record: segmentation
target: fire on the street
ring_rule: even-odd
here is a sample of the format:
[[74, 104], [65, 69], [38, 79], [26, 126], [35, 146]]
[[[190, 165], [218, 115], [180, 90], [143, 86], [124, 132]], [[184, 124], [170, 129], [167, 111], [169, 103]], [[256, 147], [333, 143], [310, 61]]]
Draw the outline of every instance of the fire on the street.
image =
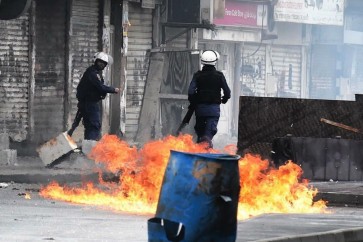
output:
[[[162, 181], [171, 150], [196, 153], [223, 153], [235, 154], [236, 146], [226, 146], [224, 151], [206, 149], [206, 145], [194, 143], [191, 135], [182, 135], [178, 137], [169, 136], [161, 140], [148, 142], [141, 150], [131, 146], [113, 135], [105, 135], [92, 150], [90, 158], [108, 171], [119, 175], [119, 182], [103, 182], [101, 174], [99, 184], [88, 183], [81, 187], [72, 187], [62, 186], [54, 181], [41, 189], [40, 195], [47, 198], [75, 203], [95, 205], [120, 211], [141, 214], [154, 214], [156, 209]], [[238, 219], [245, 219], [265, 213], [327, 213], [326, 201], [314, 201], [317, 190], [309, 185], [308, 181], [301, 179], [302, 169], [297, 165], [291, 162], [277, 168], [270, 166], [269, 162], [253, 155], [246, 155], [239, 160], [240, 182], [241, 189], [238, 207]]]

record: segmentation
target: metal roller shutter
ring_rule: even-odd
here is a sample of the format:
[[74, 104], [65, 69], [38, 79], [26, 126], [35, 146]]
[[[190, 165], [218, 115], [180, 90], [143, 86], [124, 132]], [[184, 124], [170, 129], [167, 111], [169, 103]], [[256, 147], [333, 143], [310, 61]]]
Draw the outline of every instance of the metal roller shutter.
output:
[[271, 62], [273, 73], [277, 78], [278, 81], [277, 86], [277, 91], [278, 97], [300, 98], [301, 94], [301, 57], [301, 46], [271, 45]]
[[29, 66], [29, 17], [28, 14], [13, 20], [0, 21], [0, 98], [0, 132], [7, 132], [14, 141], [22, 141], [26, 139], [27, 131], [29, 124], [28, 110], [30, 73]]
[[126, 87], [127, 87], [126, 94], [126, 138], [134, 139], [135, 135], [136, 135], [144, 91], [145, 83], [147, 75], [149, 63], [148, 51], [152, 48], [152, 9], [141, 8], [139, 3], [133, 3], [129, 2], [129, 20], [131, 25], [128, 32], [127, 70]]
[[34, 39], [35, 53], [35, 66], [34, 75], [35, 83], [33, 116], [34, 118], [34, 140], [41, 143], [54, 137], [64, 130], [64, 105], [66, 72], [65, 64], [66, 34], [66, 8], [63, 0], [56, 0], [52, 1], [44, 0], [35, 0], [35, 23], [34, 27], [35, 33]]
[[244, 95], [253, 96], [265, 96], [265, 89], [266, 57], [266, 49], [265, 45], [251, 44], [246, 44], [242, 46], [242, 56], [241, 79], [241, 90]]

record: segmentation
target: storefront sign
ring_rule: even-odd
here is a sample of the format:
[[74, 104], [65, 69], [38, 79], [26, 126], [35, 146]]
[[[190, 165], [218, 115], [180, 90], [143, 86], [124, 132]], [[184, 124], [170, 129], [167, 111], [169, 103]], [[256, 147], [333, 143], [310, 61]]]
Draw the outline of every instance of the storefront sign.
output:
[[217, 31], [213, 31], [205, 29], [203, 29], [203, 32], [202, 39], [208, 40], [212, 40], [217, 41], [215, 40], [224, 41], [240, 41], [242, 40], [248, 42], [260, 42], [260, 31], [244, 31], [238, 30], [218, 29]]
[[275, 6], [274, 11], [274, 17], [275, 21], [292, 22], [299, 23], [312, 24], [331, 25], [335, 25], [342, 26], [344, 18], [344, 0], [336, 0], [332, 1], [322, 0], [279, 0]]
[[213, 23], [218, 26], [234, 26], [257, 27], [262, 25], [262, 19], [264, 19], [264, 25], [267, 23], [266, 18], [267, 8], [266, 6], [250, 3], [246, 3], [234, 1], [225, 1], [225, 8], [224, 17], [220, 18], [214, 18]]

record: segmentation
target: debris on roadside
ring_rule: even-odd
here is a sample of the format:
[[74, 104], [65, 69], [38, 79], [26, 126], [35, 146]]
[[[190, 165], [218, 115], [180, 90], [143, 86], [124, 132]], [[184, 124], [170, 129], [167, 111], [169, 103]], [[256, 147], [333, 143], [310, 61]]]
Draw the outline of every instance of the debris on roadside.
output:
[[68, 154], [77, 148], [77, 144], [75, 142], [66, 132], [60, 134], [56, 137], [48, 141], [37, 148], [37, 151], [41, 160], [42, 160], [45, 166], [48, 166], [63, 156]]
[[0, 188], [5, 188], [9, 186], [9, 184], [5, 183], [0, 183]]

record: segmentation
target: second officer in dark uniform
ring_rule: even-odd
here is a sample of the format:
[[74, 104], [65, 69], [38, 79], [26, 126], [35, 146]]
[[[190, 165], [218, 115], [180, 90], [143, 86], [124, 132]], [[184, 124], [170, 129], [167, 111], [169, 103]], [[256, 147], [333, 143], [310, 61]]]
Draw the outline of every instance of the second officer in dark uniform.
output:
[[[190, 108], [195, 108], [196, 123], [194, 128], [197, 135], [197, 143], [207, 142], [210, 148], [213, 148], [212, 140], [217, 131], [217, 127], [220, 116], [220, 105], [221, 103], [225, 104], [231, 96], [231, 92], [224, 75], [222, 72], [216, 70], [215, 66], [219, 56], [218, 52], [211, 50], [203, 51], [201, 58], [201, 62], [203, 65], [202, 70], [195, 73], [188, 89], [188, 99], [190, 103]], [[223, 97], [221, 94], [221, 89], [223, 92]]]

